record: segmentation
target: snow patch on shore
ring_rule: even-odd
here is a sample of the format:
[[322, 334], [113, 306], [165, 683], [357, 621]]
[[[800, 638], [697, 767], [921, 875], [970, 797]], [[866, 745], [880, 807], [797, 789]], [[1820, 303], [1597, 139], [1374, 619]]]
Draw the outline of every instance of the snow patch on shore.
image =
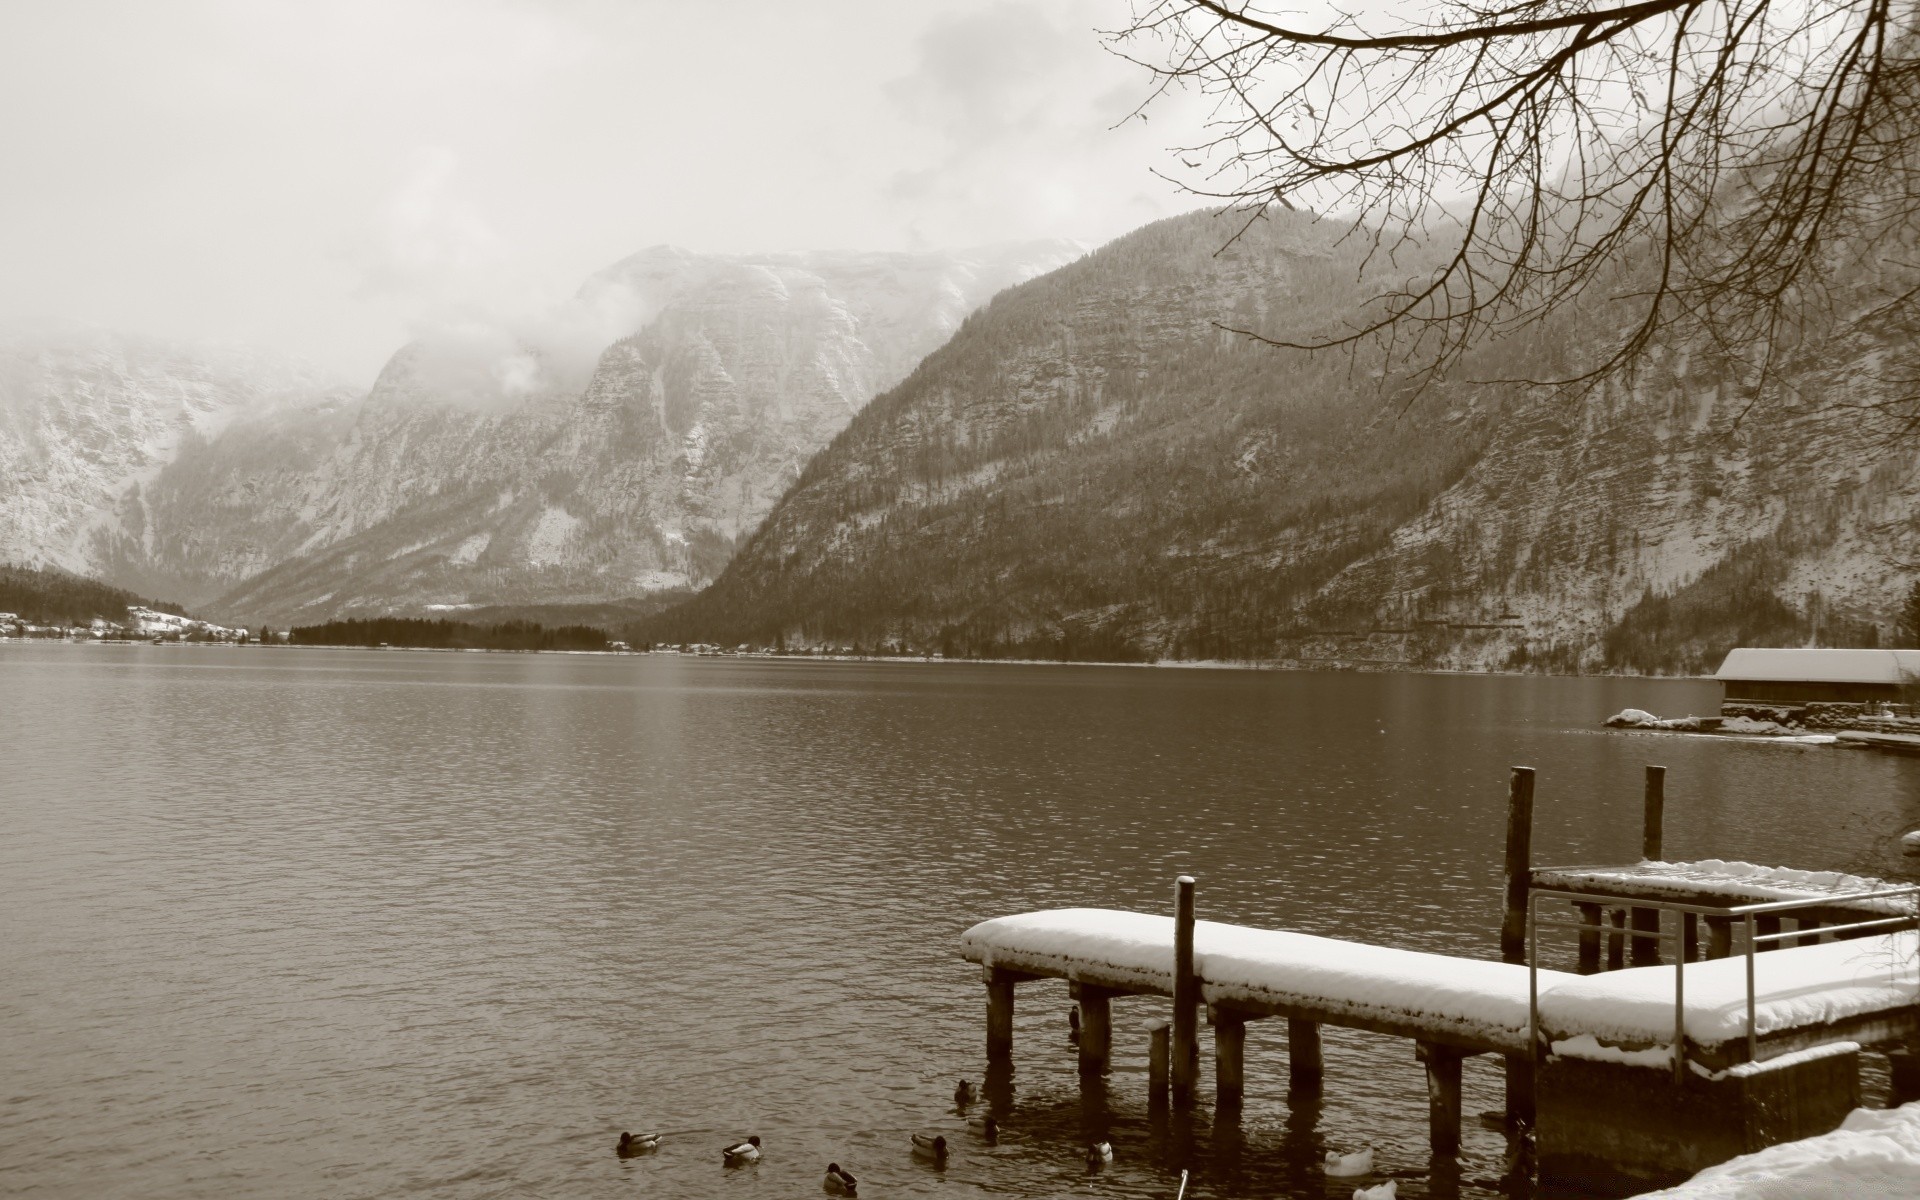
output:
[[1920, 1101], [1890, 1111], [1855, 1110], [1836, 1131], [1821, 1136], [1784, 1143], [1707, 1168], [1686, 1183], [1648, 1195], [1644, 1200], [1889, 1200], [1920, 1195]]

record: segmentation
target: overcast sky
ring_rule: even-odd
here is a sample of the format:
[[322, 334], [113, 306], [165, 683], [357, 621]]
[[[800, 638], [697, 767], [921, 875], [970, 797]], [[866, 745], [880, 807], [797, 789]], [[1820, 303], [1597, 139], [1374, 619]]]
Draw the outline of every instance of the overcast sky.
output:
[[450, 308], [528, 309], [569, 295], [587, 274], [644, 246], [668, 242], [699, 251], [945, 247], [1042, 236], [1098, 242], [1196, 203], [1149, 173], [1170, 166], [1179, 112], [1114, 129], [1150, 86], [1142, 70], [1106, 53], [1093, 30], [1125, 22], [1126, 0], [457, 0], [353, 2], [0, 0], [0, 316], [60, 316], [140, 333], [247, 341], [296, 353], [364, 384], [411, 331]]

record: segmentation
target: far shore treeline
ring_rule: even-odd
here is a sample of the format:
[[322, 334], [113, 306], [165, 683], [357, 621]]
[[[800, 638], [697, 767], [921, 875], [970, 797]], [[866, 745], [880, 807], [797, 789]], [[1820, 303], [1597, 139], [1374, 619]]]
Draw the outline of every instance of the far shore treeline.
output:
[[292, 627], [287, 640], [294, 645], [333, 646], [396, 646], [438, 649], [539, 650], [608, 650], [609, 638], [604, 630], [584, 625], [569, 625], [550, 628], [533, 621], [511, 620], [489, 626], [445, 619], [391, 618], [337, 620], [318, 625]]

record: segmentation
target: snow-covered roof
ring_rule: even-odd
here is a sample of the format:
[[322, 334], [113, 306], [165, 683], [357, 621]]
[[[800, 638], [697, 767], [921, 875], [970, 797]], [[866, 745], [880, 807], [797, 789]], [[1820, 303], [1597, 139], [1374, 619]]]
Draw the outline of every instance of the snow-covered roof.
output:
[[1920, 650], [1801, 648], [1738, 648], [1730, 650], [1715, 677], [1724, 681], [1742, 681], [1903, 684], [1920, 681]]

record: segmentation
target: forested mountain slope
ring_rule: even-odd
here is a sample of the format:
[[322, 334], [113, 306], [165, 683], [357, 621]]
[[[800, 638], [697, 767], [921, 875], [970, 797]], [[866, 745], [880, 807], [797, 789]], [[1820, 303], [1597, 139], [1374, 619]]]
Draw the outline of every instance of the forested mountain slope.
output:
[[[1307, 216], [1281, 213], [1232, 243], [1225, 223], [1198, 213], [1151, 226], [1000, 297], [821, 453], [709, 591], [634, 631], [647, 639], [890, 645], [961, 654], [1120, 659], [1220, 657], [1469, 668], [1696, 670], [1737, 642], [1865, 642], [1886, 636], [1906, 577], [1919, 488], [1912, 450], [1890, 449], [1845, 400], [1894, 388], [1912, 339], [1834, 325], [1800, 346], [1767, 403], [1756, 405], [1702, 355], [1667, 346], [1633, 382], [1585, 392], [1447, 381], [1412, 396], [1363, 359], [1282, 351], [1222, 332], [1215, 322], [1275, 335], [1322, 328], [1388, 276], [1418, 273], [1419, 262], [1361, 264]], [[1607, 311], [1569, 311], [1507, 344], [1480, 347], [1462, 374], [1494, 379], [1576, 365]]]

